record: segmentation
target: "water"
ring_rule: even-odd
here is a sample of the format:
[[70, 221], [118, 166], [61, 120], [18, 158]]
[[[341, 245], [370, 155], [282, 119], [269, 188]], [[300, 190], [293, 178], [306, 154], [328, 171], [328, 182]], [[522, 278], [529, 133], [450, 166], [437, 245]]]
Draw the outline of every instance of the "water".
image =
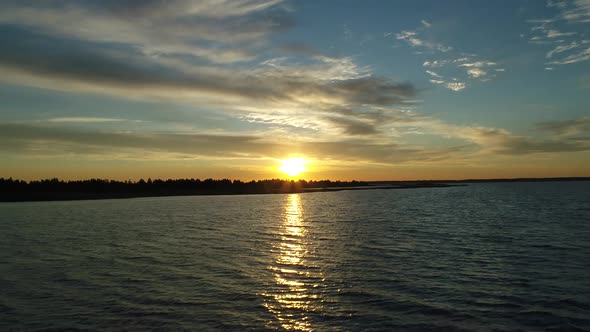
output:
[[0, 330], [224, 330], [379, 331], [402, 330], [590, 330], [590, 219], [589, 182], [555, 183], [492, 183], [450, 188], [399, 190], [350, 191], [284, 195], [167, 197], [115, 200], [0, 204]]

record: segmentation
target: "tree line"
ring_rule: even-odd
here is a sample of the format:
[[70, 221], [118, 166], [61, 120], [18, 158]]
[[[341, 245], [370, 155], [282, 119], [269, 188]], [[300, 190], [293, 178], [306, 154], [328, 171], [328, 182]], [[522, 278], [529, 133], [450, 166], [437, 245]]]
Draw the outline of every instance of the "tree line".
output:
[[101, 179], [75, 180], [64, 181], [57, 178], [40, 180], [27, 181], [9, 178], [0, 178], [0, 201], [40, 200], [108, 198], [146, 196], [193, 195], [218, 194], [260, 194], [301, 192], [305, 189], [337, 187], [349, 187], [368, 186], [367, 182], [351, 181], [336, 181], [324, 180], [318, 181], [270, 179], [246, 182], [240, 180], [220, 179], [207, 179], [203, 180], [197, 179], [142, 179], [135, 181], [128, 180], [124, 181]]

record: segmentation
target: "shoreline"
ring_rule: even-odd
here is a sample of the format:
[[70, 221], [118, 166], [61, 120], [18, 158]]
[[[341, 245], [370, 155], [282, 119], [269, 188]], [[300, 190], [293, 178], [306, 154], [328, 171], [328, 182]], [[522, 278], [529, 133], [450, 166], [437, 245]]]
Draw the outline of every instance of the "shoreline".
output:
[[[402, 181], [377, 181], [363, 182], [355, 181], [343, 183], [339, 182], [331, 182], [336, 186], [329, 186], [330, 180], [327, 187], [309, 187], [293, 186], [291, 182], [284, 180], [263, 180], [267, 182], [277, 181], [290, 184], [279, 188], [237, 188], [233, 190], [229, 188], [212, 188], [167, 190], [162, 188], [151, 191], [107, 192], [73, 191], [20, 191], [0, 190], [0, 203], [67, 201], [122, 199], [153, 197], [196, 196], [222, 196], [245, 195], [264, 195], [281, 194], [327, 192], [354, 190], [374, 190], [381, 189], [385, 190], [404, 189], [441, 188], [464, 186], [480, 183], [518, 183], [561, 182], [590, 181], [590, 177], [564, 177], [560, 178], [522, 178], [500, 179], [474, 179], [452, 180], [440, 180], [436, 181], [426, 180]], [[247, 185], [250, 183], [242, 183]]]
[[436, 188], [446, 188], [451, 187], [468, 186], [464, 184], [422, 183], [424, 184], [400, 185], [373, 185], [350, 187], [303, 188], [299, 188], [291, 191], [255, 192], [197, 192], [153, 193], [75, 193], [59, 192], [61, 193], [49, 192], [43, 193], [39, 192], [21, 195], [13, 198], [6, 195], [0, 195], [0, 203], [48, 202], [65, 201], [100, 200], [159, 197], [190, 196], [224, 196], [247, 195], [266, 195], [289, 194], [298, 194], [322, 192], [350, 191], [361, 190], [381, 190]]

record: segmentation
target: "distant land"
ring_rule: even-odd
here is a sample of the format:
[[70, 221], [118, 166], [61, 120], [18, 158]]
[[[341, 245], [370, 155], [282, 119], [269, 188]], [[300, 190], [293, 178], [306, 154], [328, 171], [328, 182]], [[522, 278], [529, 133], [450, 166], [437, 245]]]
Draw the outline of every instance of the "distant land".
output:
[[561, 178], [531, 178], [442, 180], [438, 181], [426, 180], [404, 181], [337, 181], [325, 180], [317, 181], [272, 179], [244, 182], [239, 180], [221, 179], [167, 179], [124, 181], [97, 179], [65, 181], [56, 178], [52, 179], [29, 181], [0, 178], [0, 202], [45, 201], [104, 199], [168, 196], [203, 195], [279, 194], [317, 192], [348, 190], [440, 188], [459, 186], [464, 186], [470, 183], [493, 182], [531, 182], [554, 181], [590, 181], [590, 177], [563, 177]]

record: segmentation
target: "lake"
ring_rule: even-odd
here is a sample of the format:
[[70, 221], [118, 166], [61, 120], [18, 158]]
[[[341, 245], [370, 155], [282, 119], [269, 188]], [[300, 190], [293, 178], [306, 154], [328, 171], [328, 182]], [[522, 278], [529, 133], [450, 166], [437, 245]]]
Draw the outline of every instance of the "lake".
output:
[[339, 331], [443, 330], [447, 331], [590, 330], [590, 182], [537, 182], [533, 183], [483, 183], [460, 187], [423, 189], [348, 191], [277, 195], [159, 197], [113, 200], [17, 203], [0, 203], [0, 330], [127, 330], [262, 331], [266, 330]]

